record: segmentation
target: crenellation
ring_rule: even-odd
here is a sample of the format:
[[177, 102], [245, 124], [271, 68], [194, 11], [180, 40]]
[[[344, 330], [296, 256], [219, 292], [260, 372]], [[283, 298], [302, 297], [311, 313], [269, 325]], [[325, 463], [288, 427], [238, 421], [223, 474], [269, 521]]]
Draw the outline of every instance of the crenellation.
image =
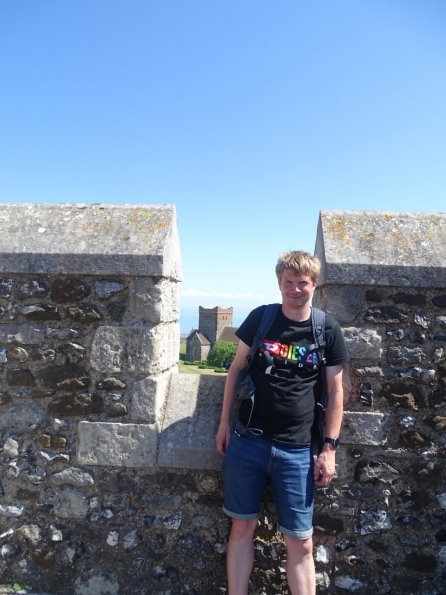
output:
[[[0, 217], [0, 487], [0, 574], [2, 583], [19, 583], [57, 595], [92, 595], [96, 593], [224, 593], [228, 522], [222, 511], [221, 459], [214, 446], [224, 384], [223, 377], [178, 375], [180, 251], [173, 206], [53, 205], [4, 205]], [[351, 592], [439, 594], [443, 586], [446, 515], [445, 475], [446, 431], [446, 264], [442, 248], [445, 229], [425, 214], [384, 214], [364, 212], [322, 212], [316, 247], [323, 269], [314, 303], [333, 315], [343, 327], [351, 360], [344, 378], [346, 410], [334, 482], [316, 493], [314, 550], [319, 593]], [[284, 593], [284, 545], [276, 529], [271, 491], [266, 489], [255, 544], [258, 567], [252, 578], [252, 592]], [[229, 323], [230, 308], [208, 312], [212, 332]], [[416, 244], [409, 233], [428, 231], [431, 241], [417, 257]], [[20, 229], [27, 240], [20, 245], [8, 227]], [[393, 234], [392, 247], [381, 239]]]

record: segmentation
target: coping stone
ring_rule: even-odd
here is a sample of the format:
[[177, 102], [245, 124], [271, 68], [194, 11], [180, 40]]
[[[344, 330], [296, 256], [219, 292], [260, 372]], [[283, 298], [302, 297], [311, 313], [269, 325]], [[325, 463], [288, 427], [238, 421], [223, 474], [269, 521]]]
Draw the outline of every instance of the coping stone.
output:
[[315, 254], [321, 261], [321, 273], [319, 279], [319, 285], [331, 284], [336, 285], [367, 285], [409, 287], [437, 287], [441, 288], [446, 286], [446, 213], [420, 213], [398, 212], [326, 210], [320, 213], [315, 250]]
[[226, 378], [208, 375], [174, 374], [171, 380], [163, 426], [160, 439], [158, 461], [159, 466], [176, 468], [220, 470], [222, 458], [215, 448], [215, 437], [218, 429], [223, 399], [224, 386]]
[[150, 276], [170, 278], [180, 281], [182, 277], [181, 259], [175, 207], [171, 205], [52, 204], [25, 204], [3, 203], [0, 208], [0, 273], [86, 274], [101, 275]]
[[98, 422], [91, 422], [83, 421], [79, 423], [78, 432], [79, 438], [77, 456], [79, 464], [88, 465], [98, 465], [122, 467], [153, 467], [156, 462], [156, 451], [159, 433], [157, 424], [145, 424]]

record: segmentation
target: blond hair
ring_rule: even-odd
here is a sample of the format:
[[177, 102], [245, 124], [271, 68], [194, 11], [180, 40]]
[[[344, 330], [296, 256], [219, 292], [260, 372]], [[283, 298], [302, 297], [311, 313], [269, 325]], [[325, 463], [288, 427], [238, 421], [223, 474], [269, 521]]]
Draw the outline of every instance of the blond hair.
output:
[[290, 269], [298, 275], [309, 275], [314, 282], [319, 277], [321, 264], [318, 258], [304, 251], [292, 251], [290, 252], [283, 252], [279, 257], [276, 267], [276, 275], [279, 281], [285, 269]]

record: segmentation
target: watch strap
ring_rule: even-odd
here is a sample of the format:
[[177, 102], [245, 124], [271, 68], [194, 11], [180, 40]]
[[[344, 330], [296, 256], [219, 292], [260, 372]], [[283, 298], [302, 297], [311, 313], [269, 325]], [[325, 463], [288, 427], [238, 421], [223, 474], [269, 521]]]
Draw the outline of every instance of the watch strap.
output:
[[340, 442], [338, 437], [334, 438], [325, 437], [325, 443], [328, 443], [332, 445], [335, 449], [339, 446]]

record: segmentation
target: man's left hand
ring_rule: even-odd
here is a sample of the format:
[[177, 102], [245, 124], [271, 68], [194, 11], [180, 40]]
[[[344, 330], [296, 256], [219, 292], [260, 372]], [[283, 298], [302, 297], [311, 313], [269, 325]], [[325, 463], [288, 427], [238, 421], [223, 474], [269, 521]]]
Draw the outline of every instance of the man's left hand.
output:
[[317, 459], [314, 469], [314, 478], [316, 486], [322, 487], [327, 486], [331, 481], [334, 475], [335, 471], [335, 457], [336, 451], [330, 447], [323, 450]]

